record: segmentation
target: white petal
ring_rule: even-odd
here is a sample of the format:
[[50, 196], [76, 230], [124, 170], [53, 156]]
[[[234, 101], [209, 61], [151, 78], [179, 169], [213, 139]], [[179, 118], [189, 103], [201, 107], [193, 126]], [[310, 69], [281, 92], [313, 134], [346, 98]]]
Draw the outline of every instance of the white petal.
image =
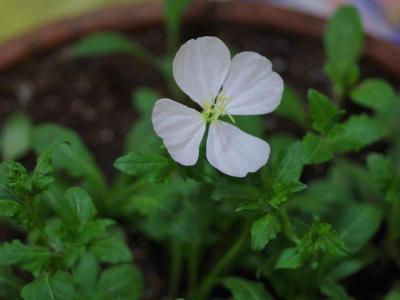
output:
[[154, 129], [158, 136], [162, 138], [167, 149], [172, 158], [179, 163], [186, 166], [190, 166], [196, 164], [199, 156], [199, 147], [203, 137], [206, 127], [201, 114], [195, 110], [172, 100], [168, 99], [160, 99], [155, 104], [152, 115], [152, 120]]
[[228, 175], [236, 177], [244, 177], [250, 172], [255, 172], [268, 162], [270, 151], [270, 146], [264, 141], [248, 134], [236, 127], [228, 123], [219, 121], [210, 124], [209, 133], [207, 141], [207, 159], [215, 168]]
[[229, 101], [226, 107], [227, 113], [233, 115], [256, 115], [265, 114], [273, 111], [280, 103], [283, 91], [283, 80], [278, 74], [272, 71], [272, 64], [268, 59], [254, 52], [241, 52], [232, 59], [230, 70], [227, 78], [223, 85], [223, 94], [228, 97]]
[[188, 41], [180, 48], [175, 57], [173, 64], [173, 75], [178, 86], [193, 100], [203, 107], [205, 102], [211, 102], [218, 94], [229, 70], [230, 60], [230, 52], [226, 45], [219, 39], [215, 37], [200, 37], [202, 38], [192, 39]]

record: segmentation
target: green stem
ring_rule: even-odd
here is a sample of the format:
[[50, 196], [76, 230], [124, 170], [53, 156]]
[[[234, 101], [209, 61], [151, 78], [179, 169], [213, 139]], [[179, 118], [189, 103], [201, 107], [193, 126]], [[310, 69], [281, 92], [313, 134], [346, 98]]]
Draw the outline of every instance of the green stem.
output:
[[248, 237], [249, 231], [249, 226], [247, 222], [239, 238], [230, 248], [217, 263], [214, 267], [208, 274], [202, 282], [198, 290], [197, 300], [203, 300], [208, 299], [209, 294], [217, 283], [220, 277], [226, 272], [227, 272], [232, 263], [238, 256], [241, 252], [246, 243]]
[[283, 230], [288, 239], [290, 239], [293, 243], [297, 245], [299, 243], [300, 239], [297, 235], [295, 231], [293, 230], [293, 226], [291, 221], [287, 213], [286, 209], [282, 208], [279, 213], [280, 218], [283, 226]]
[[182, 247], [181, 243], [175, 240], [171, 241], [170, 249], [171, 263], [170, 274], [169, 291], [169, 295], [168, 299], [175, 299], [178, 293], [181, 278], [182, 268], [182, 262], [183, 256]]
[[187, 298], [189, 299], [193, 299], [194, 297], [194, 293], [196, 289], [198, 277], [199, 264], [200, 260], [200, 244], [194, 243], [190, 245], [190, 251], [188, 265], [188, 273], [189, 278], [188, 287], [188, 294]]

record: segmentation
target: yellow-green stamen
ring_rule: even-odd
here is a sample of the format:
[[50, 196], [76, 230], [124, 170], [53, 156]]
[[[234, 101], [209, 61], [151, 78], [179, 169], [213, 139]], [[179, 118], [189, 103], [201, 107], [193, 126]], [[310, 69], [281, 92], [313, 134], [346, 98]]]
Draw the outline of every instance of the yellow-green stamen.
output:
[[225, 108], [229, 101], [228, 97], [222, 94], [219, 94], [216, 99], [214, 103], [206, 103], [204, 106], [203, 113], [202, 113], [204, 121], [207, 123], [212, 123], [219, 119], [221, 117], [227, 115], [234, 124], [235, 122], [234, 118], [229, 114], [226, 114], [225, 109]]

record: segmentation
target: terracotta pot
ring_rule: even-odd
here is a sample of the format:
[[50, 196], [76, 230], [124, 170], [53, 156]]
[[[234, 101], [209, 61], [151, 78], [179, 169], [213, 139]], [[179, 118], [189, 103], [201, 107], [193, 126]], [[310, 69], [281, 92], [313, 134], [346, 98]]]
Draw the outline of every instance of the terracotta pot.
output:
[[[94, 31], [103, 30], [125, 30], [136, 31], [150, 27], [161, 26], [163, 21], [163, 11], [161, 3], [153, 3], [144, 5], [128, 5], [113, 7], [89, 13], [81, 16], [60, 21], [23, 35], [0, 46], [0, 71], [19, 63], [28, 58], [52, 49]], [[301, 35], [321, 37], [324, 29], [325, 20], [302, 13], [261, 3], [232, 1], [228, 2], [220, 2], [198, 1], [189, 11], [186, 17], [186, 22], [198, 22], [205, 18], [217, 22], [242, 24], [247, 26], [268, 27]], [[389, 72], [396, 76], [400, 76], [400, 49], [388, 42], [374, 38], [368, 36], [365, 48], [365, 55], [381, 67], [384, 71]]]

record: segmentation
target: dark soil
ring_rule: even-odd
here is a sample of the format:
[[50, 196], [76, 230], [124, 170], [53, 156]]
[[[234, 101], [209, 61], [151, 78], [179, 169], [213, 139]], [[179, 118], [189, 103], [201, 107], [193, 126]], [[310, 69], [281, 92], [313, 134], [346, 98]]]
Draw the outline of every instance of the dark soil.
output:
[[[93, 58], [72, 59], [66, 50], [68, 45], [26, 61], [5, 72], [0, 73], [0, 128], [4, 123], [5, 119], [18, 110], [27, 112], [36, 123], [53, 122], [75, 129], [93, 152], [99, 165], [111, 179], [113, 172], [113, 162], [122, 152], [124, 138], [137, 116], [131, 105], [131, 94], [137, 87], [144, 86], [155, 88], [164, 96], [168, 96], [162, 77], [151, 67], [127, 55], [117, 55]], [[326, 92], [328, 88], [327, 80], [322, 72], [323, 52], [321, 41], [310, 37], [302, 37], [279, 33], [268, 29], [258, 29], [229, 24], [214, 24], [209, 22], [204, 25], [187, 26], [182, 40], [203, 35], [215, 35], [220, 37], [235, 50], [251, 50], [256, 51], [272, 60], [274, 69], [281, 74], [287, 84], [292, 85], [304, 98], [308, 88], [315, 88]], [[158, 260], [152, 244], [142, 238], [135, 237], [134, 245], [137, 262], [145, 271], [148, 288], [146, 292], [146, 299], [161, 299], [167, 285], [165, 275], [166, 265], [161, 273], [151, 261]], [[380, 285], [388, 288], [393, 280], [390, 276], [385, 276], [385, 282], [371, 275], [375, 270], [366, 269], [347, 284], [352, 295], [358, 299], [379, 299], [375, 289], [376, 285], [370, 285], [370, 280], [378, 281]], [[139, 33], [129, 33], [142, 45], [159, 54], [165, 50], [165, 37], [161, 28], [152, 28]], [[272, 115], [265, 118], [267, 131], [282, 130], [298, 132], [296, 125], [279, 119]], [[389, 76], [368, 61], [363, 61], [364, 76], [377, 76], [390, 80]], [[9, 231], [0, 227], [0, 240], [9, 235]]]

